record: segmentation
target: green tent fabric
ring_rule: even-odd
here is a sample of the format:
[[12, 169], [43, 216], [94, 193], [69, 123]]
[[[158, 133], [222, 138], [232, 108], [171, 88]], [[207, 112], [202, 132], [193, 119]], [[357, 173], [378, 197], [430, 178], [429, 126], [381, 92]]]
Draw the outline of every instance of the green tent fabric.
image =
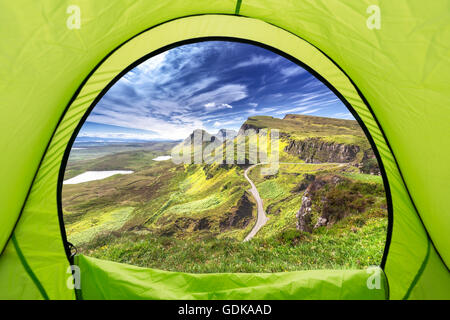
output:
[[[218, 1], [79, 1], [66, 2], [49, 1], [29, 2], [15, 1], [3, 2], [0, 14], [0, 73], [1, 77], [0, 156], [0, 299], [146, 298], [249, 299], [336, 299], [345, 298], [368, 299], [450, 299], [449, 247], [450, 217], [449, 207], [450, 119], [450, 65], [448, 58], [450, 43], [450, 13], [447, 0], [437, 0], [430, 4], [419, 0], [403, 1], [224, 0]], [[152, 55], [179, 44], [218, 38], [240, 40], [267, 46], [300, 62], [336, 91], [363, 126], [378, 155], [382, 166], [390, 213], [389, 232], [381, 268], [382, 287], [368, 291], [366, 270], [310, 271], [281, 274], [256, 274], [192, 275], [145, 269], [77, 256], [75, 262], [81, 270], [81, 295], [70, 288], [71, 270], [62, 222], [60, 196], [62, 163], [81, 123], [102, 94], [133, 65]], [[79, 30], [66, 27], [68, 5], [80, 7], [81, 23]], [[380, 7], [381, 25], [378, 29], [367, 28], [368, 7], [374, 4]], [[157, 287], [164, 292], [158, 295], [151, 293]]]
[[149, 269], [91, 258], [79, 254], [76, 262], [84, 272], [81, 273], [81, 298], [86, 299], [199, 299], [205, 300], [210, 299], [220, 300], [233, 299], [247, 300], [252, 299], [259, 300], [282, 299], [286, 300], [299, 299], [311, 300], [316, 299], [361, 299], [382, 300], [387, 298], [387, 284], [381, 269], [374, 269], [373, 274], [380, 274], [379, 290], [369, 289], [367, 285], [368, 275], [365, 270], [325, 270], [286, 272], [270, 274], [190, 274]]

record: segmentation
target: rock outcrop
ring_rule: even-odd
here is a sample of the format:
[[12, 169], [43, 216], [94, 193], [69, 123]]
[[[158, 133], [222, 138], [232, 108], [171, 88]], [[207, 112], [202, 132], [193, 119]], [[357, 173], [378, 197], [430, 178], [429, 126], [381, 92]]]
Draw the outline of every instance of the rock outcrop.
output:
[[220, 229], [223, 230], [229, 228], [244, 228], [248, 225], [252, 218], [253, 209], [254, 205], [249, 199], [246, 192], [239, 200], [236, 206], [233, 207], [230, 211], [220, 223]]
[[206, 217], [203, 218], [199, 220], [195, 221], [194, 229], [193, 229], [194, 231], [205, 230], [209, 230], [210, 228], [210, 222], [208, 218]]
[[296, 222], [297, 229], [303, 232], [307, 232], [311, 233], [312, 232], [311, 225], [312, 213], [311, 215], [312, 209], [312, 200], [308, 192], [306, 191], [302, 197], [302, 202], [300, 210], [298, 211], [296, 215], [297, 219], [297, 224]]
[[290, 154], [296, 155], [301, 159], [308, 163], [318, 163], [327, 162], [346, 163], [351, 162], [356, 160], [356, 154], [360, 151], [360, 147], [357, 145], [340, 144], [335, 142], [329, 142], [316, 137], [308, 138], [302, 140], [291, 140], [284, 150], [286, 152]]
[[[360, 191], [366, 188], [362, 182], [351, 182], [349, 179], [333, 174], [318, 176], [310, 183], [304, 192], [300, 209], [296, 214], [297, 220], [297, 229], [304, 232], [310, 232], [319, 227], [331, 225], [349, 215], [362, 212], [373, 203], [373, 198], [368, 194], [361, 194]], [[314, 226], [312, 225], [313, 217], [313, 209], [318, 211], [314, 214], [317, 218]], [[377, 190], [367, 191], [377, 194]]]
[[214, 136], [220, 141], [232, 140], [233, 139], [237, 136], [238, 133], [234, 130], [228, 129], [220, 129]]
[[303, 191], [309, 186], [311, 182], [315, 180], [315, 175], [313, 174], [304, 174], [303, 180], [295, 187], [290, 191], [293, 193], [298, 193]]
[[242, 135], [246, 133], [247, 131], [247, 135], [249, 130], [254, 130], [256, 134], [259, 134], [260, 132], [260, 130], [267, 130], [267, 128], [265, 127], [259, 127], [250, 123], [246, 122], [244, 122], [240, 128], [238, 132], [238, 135]]
[[362, 162], [360, 168], [361, 173], [376, 175], [381, 175], [380, 168], [379, 168], [377, 160], [372, 149], [370, 149], [365, 151], [363, 157]]

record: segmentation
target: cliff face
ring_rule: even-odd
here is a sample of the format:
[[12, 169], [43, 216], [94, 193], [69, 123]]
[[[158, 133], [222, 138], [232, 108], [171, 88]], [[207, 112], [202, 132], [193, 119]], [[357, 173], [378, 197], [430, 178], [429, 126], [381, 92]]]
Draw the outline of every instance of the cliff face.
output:
[[315, 176], [313, 175], [304, 181], [309, 184], [302, 196], [301, 206], [299, 210], [296, 214], [297, 222], [297, 229], [304, 232], [311, 232], [317, 228], [334, 224], [347, 216], [361, 213], [365, 211], [369, 208], [374, 208], [373, 206], [377, 198], [384, 196], [384, 190], [382, 186], [361, 182], [356, 182], [335, 174], [322, 174]]
[[186, 146], [194, 145], [195, 141], [193, 141], [197, 138], [203, 144], [207, 144], [215, 141], [216, 137], [210, 134], [205, 130], [199, 129], [195, 129], [187, 138], [186, 137], [182, 143], [185, 147]]
[[[351, 164], [359, 169], [361, 173], [376, 175], [380, 175], [377, 161], [373, 152], [367, 143], [363, 141], [365, 137], [363, 132], [356, 121], [299, 115], [287, 115], [282, 119], [275, 118], [268, 116], [259, 116], [249, 117], [242, 125], [238, 133], [243, 135], [245, 131], [252, 130], [260, 134], [262, 129], [273, 129], [277, 128], [280, 132], [279, 136], [284, 141], [288, 143], [282, 152], [298, 157], [308, 163], [347, 163]], [[355, 141], [345, 143], [335, 138], [342, 135], [353, 137], [350, 141]], [[300, 132], [304, 138], [295, 138]]]
[[248, 225], [252, 218], [253, 209], [254, 205], [249, 199], [246, 193], [239, 199], [239, 200], [236, 206], [232, 208], [230, 212], [227, 213], [225, 217], [220, 223], [220, 228], [222, 232], [225, 229], [235, 227], [244, 228]]
[[246, 121], [246, 122], [243, 123], [238, 132], [239, 135], [243, 135], [247, 130], [256, 130], [254, 131], [258, 134], [261, 129], [264, 129], [259, 127], [258, 127]]
[[220, 129], [214, 136], [221, 141], [224, 141], [230, 139], [234, 139], [238, 133], [234, 130], [226, 129]]
[[316, 163], [329, 162], [346, 163], [351, 162], [356, 160], [356, 156], [360, 149], [359, 145], [350, 145], [333, 142], [324, 141], [319, 138], [311, 137], [313, 138], [307, 138], [303, 140], [291, 140], [284, 150], [286, 152], [290, 154], [297, 155], [301, 159], [308, 163]]
[[362, 173], [376, 175], [381, 175], [377, 160], [372, 149], [371, 149], [364, 151], [364, 154], [361, 165], [360, 164], [360, 169]]

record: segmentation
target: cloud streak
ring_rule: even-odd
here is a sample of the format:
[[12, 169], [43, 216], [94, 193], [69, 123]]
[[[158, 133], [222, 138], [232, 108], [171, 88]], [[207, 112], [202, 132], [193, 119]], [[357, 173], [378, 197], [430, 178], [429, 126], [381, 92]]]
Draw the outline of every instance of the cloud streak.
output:
[[[275, 115], [281, 117], [288, 113], [298, 113], [345, 118], [349, 118], [348, 110], [328, 88], [307, 71], [290, 61], [268, 50], [249, 44], [221, 41], [209, 41], [181, 46], [162, 53], [149, 59], [130, 71], [111, 88], [99, 102], [88, 118], [89, 122], [151, 131], [151, 133], [127, 133], [134, 137], [140, 134], [149, 139], [153, 137], [160, 139], [183, 139], [195, 129], [203, 129], [215, 132], [218, 128], [237, 129], [248, 116], [257, 115]], [[105, 131], [98, 134], [106, 135]]]

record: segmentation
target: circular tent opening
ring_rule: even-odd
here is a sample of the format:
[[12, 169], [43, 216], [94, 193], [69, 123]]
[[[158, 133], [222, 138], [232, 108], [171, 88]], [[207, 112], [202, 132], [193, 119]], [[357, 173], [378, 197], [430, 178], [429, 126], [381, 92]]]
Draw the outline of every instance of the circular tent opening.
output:
[[[131, 69], [149, 58], [181, 45], [208, 40], [224, 40], [246, 42], [268, 49], [300, 65], [327, 86], [346, 106], [358, 121], [372, 146], [376, 145], [373, 133], [365, 124], [364, 118], [372, 118], [364, 110], [365, 106], [349, 80], [328, 58], [306, 42], [282, 30], [252, 20], [237, 18], [246, 24], [245, 32], [235, 29], [213, 31], [214, 27], [201, 37], [202, 20], [212, 18], [205, 16], [176, 20], [149, 30], [128, 41], [111, 53], [95, 68], [74, 97], [66, 110], [53, 140], [57, 143], [49, 146], [53, 154], [59, 154], [63, 165], [58, 168], [57, 206], [59, 214], [59, 222], [66, 253], [70, 260], [82, 270], [84, 286], [78, 294], [84, 298], [113, 298], [119, 292], [130, 297], [153, 285], [153, 281], [137, 283], [136, 272], [147, 272], [152, 274], [151, 278], [163, 277], [167, 288], [155, 296], [155, 290], [146, 291], [151, 295], [146, 298], [161, 298], [179, 291], [180, 285], [186, 289], [179, 297], [190, 295], [191, 290], [234, 298], [238, 292], [231, 288], [240, 283], [243, 288], [252, 285], [261, 288], [252, 291], [252, 296], [256, 298], [261, 295], [274, 297], [281, 292], [275, 288], [281, 282], [278, 273], [273, 273], [273, 277], [266, 273], [252, 273], [252, 284], [248, 282], [248, 273], [225, 273], [220, 276], [221, 285], [219, 287], [215, 275], [206, 273], [199, 274], [181, 273], [168, 274], [156, 269], [133, 269], [134, 266], [96, 259], [82, 254], [73, 256], [67, 243], [64, 225], [61, 194], [64, 180], [65, 168], [73, 142], [89, 114], [110, 88]], [[342, 297], [341, 285], [354, 287], [345, 293], [346, 297], [366, 296], [378, 299], [386, 297], [386, 281], [381, 268], [374, 268], [371, 272], [377, 280], [376, 290], [367, 286], [368, 273], [364, 270], [325, 270], [288, 272], [282, 281], [295, 282], [295, 289], [290, 291], [296, 298], [322, 296], [321, 292], [327, 292], [327, 297]], [[381, 171], [387, 195], [387, 207], [390, 212], [390, 197], [386, 177]], [[323, 289], [304, 290], [313, 279], [319, 280], [316, 284]], [[128, 276], [130, 286], [122, 287], [121, 273]], [[383, 267], [389, 247], [389, 230], [381, 267]], [[223, 16], [214, 16], [215, 21], [228, 24], [225, 20], [235, 18]], [[189, 26], [184, 35], [170, 30], [179, 30], [186, 22]], [[262, 37], [260, 30], [263, 25], [269, 33]], [[96, 281], [103, 281], [102, 292], [98, 291], [99, 285]], [[379, 158], [377, 148], [373, 148], [375, 155]], [[119, 277], [112, 276], [110, 270], [119, 268], [112, 272]], [[180, 283], [179, 275], [185, 280]], [[179, 278], [173, 283], [172, 277]], [[385, 169], [380, 164], [380, 171]], [[335, 283], [338, 278], [340, 284]], [[300, 57], [295, 56], [300, 53]]]
[[97, 258], [170, 271], [204, 273], [231, 272], [275, 272], [318, 269], [361, 269], [381, 263], [387, 230], [387, 205], [381, 173], [374, 150], [361, 127], [349, 111], [334, 87], [313, 75], [311, 69], [288, 55], [257, 43], [236, 39], [195, 39], [132, 64], [99, 95], [75, 130], [78, 134], [66, 150], [62, 196], [63, 217], [68, 241], [78, 248], [77, 252]]

